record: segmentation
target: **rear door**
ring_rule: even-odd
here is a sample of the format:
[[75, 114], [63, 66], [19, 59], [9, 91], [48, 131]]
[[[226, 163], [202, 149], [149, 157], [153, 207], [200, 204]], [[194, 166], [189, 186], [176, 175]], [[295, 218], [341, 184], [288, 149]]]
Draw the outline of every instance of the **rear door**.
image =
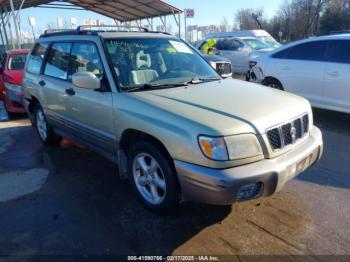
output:
[[313, 41], [296, 45], [273, 55], [272, 58], [278, 58], [273, 60], [274, 67], [276, 68], [276, 77], [282, 84], [285, 90], [302, 96], [310, 100], [313, 104], [317, 104], [321, 102], [323, 97], [323, 83], [325, 67], [325, 62], [324, 62], [328, 41]]
[[70, 51], [73, 43], [65, 42], [54, 42], [49, 50], [43, 70], [43, 73], [38, 80], [38, 84], [43, 92], [43, 96], [45, 100], [44, 107], [46, 115], [53, 124], [57, 126], [63, 126], [65, 122], [68, 117], [66, 109], [67, 95], [65, 91], [67, 89], [68, 81], [68, 69], [70, 58]]
[[[109, 86], [99, 52], [97, 46], [94, 42], [85, 41], [83, 42], [74, 42], [71, 51], [71, 58], [69, 74], [69, 82], [67, 101], [67, 112], [69, 116], [73, 121], [71, 126], [75, 134], [79, 134], [80, 137], [96, 147], [111, 152], [115, 152], [115, 136], [113, 133], [113, 106], [112, 93]], [[90, 72], [96, 75], [101, 81], [101, 88], [98, 90], [94, 90], [76, 87], [71, 83], [72, 75], [78, 72]]]
[[220, 51], [220, 55], [225, 57], [229, 59], [231, 62], [233, 69], [235, 73], [243, 74], [247, 73], [247, 72], [249, 68], [249, 58], [250, 52], [251, 50], [247, 48], [243, 48], [245, 47], [243, 43], [242, 43], [236, 39], [222, 39], [224, 40], [219, 40], [216, 45], [216, 48]]
[[324, 90], [324, 102], [328, 107], [336, 109], [341, 111], [350, 112], [350, 40], [334, 40], [330, 42], [330, 43], [326, 57], [327, 61], [325, 73]]

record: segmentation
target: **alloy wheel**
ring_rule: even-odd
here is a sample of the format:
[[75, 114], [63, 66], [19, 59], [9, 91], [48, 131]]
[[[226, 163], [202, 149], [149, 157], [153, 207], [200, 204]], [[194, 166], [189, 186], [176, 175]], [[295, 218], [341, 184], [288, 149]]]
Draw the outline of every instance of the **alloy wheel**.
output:
[[47, 125], [44, 114], [42, 111], [43, 110], [38, 110], [36, 114], [36, 124], [38, 132], [42, 140], [45, 141], [47, 138]]
[[139, 192], [144, 199], [151, 204], [157, 205], [162, 203], [165, 198], [166, 194], [166, 183], [165, 179], [164, 174], [159, 164], [154, 157], [148, 154], [144, 153], [140, 153], [134, 158], [133, 165], [133, 178], [137, 188]]

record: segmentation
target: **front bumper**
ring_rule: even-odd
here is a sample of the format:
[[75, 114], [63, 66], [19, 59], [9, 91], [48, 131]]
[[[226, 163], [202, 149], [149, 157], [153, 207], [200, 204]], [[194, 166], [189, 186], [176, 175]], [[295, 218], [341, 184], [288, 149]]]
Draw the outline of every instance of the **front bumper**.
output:
[[265, 78], [265, 77], [261, 68], [257, 66], [253, 66], [252, 68], [251, 66], [246, 75], [246, 81], [252, 82], [255, 83], [262, 83]]
[[241, 187], [254, 183], [263, 183], [262, 190], [258, 196], [269, 196], [279, 191], [284, 187], [285, 183], [305, 170], [305, 169], [314, 164], [321, 158], [323, 151], [323, 144], [321, 131], [317, 127], [313, 127], [308, 138], [304, 141], [288, 152], [274, 159], [265, 159], [258, 162], [236, 167], [221, 170], [204, 167], [179, 161], [175, 161], [175, 165], [178, 175], [182, 191], [183, 199], [186, 200], [211, 204], [224, 205], [232, 204], [237, 201], [237, 195]]

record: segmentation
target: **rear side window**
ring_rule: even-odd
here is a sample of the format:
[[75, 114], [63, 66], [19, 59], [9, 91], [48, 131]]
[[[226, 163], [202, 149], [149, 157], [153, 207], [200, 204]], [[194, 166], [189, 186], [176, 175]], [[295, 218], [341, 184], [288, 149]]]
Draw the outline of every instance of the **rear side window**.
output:
[[27, 71], [31, 73], [38, 74], [40, 73], [41, 66], [44, 59], [45, 54], [48, 46], [48, 43], [37, 43], [29, 56], [27, 68]]
[[285, 49], [275, 53], [275, 54], [272, 55], [273, 58], [282, 59], [288, 58], [287, 57], [290, 50], [290, 48], [286, 48], [288, 49]]
[[55, 77], [57, 78], [66, 80], [68, 76], [68, 69], [70, 58], [71, 43], [54, 43], [50, 49], [46, 62], [44, 73], [45, 75]]
[[25, 63], [27, 58], [27, 54], [16, 54], [18, 55], [14, 55], [10, 56], [8, 64], [8, 69], [11, 70], [23, 70], [25, 66]]
[[94, 74], [101, 79], [103, 75], [103, 69], [100, 57], [96, 46], [92, 43], [74, 43], [72, 48], [71, 55], [71, 60], [69, 72], [69, 79], [74, 73], [81, 72], [90, 72]]
[[310, 42], [304, 43], [291, 47], [286, 50], [285, 49], [285, 53], [280, 54], [281, 58], [288, 59], [298, 60], [319, 61], [324, 61], [325, 59], [325, 54], [327, 49], [328, 41], [313, 41], [315, 42]]
[[345, 63], [350, 64], [350, 40], [334, 40], [336, 41], [331, 41], [330, 44], [327, 54], [327, 56], [326, 60], [330, 62], [343, 63]]
[[222, 39], [224, 40], [219, 40], [216, 45], [216, 48], [219, 50], [224, 50], [233, 51], [237, 50], [241, 47], [243, 47], [243, 44], [236, 40], [232, 39]]

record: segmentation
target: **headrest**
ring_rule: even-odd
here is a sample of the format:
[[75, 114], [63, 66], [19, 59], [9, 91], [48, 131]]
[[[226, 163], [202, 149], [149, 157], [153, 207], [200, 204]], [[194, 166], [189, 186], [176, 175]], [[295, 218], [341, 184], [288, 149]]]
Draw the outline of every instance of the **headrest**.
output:
[[137, 69], [148, 68], [152, 67], [151, 66], [151, 58], [149, 54], [145, 54], [143, 50], [140, 50], [136, 55], [136, 65]]

